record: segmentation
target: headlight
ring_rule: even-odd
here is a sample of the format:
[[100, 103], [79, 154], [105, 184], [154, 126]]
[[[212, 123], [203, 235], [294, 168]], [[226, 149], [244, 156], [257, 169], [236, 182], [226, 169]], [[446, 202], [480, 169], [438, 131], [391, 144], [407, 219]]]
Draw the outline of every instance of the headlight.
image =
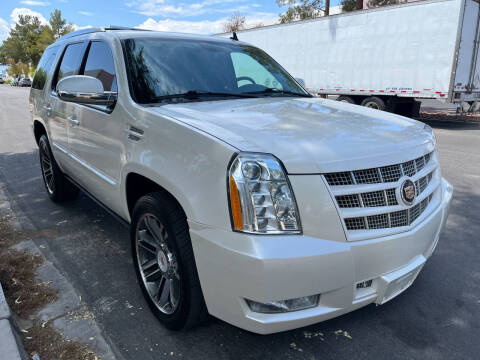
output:
[[276, 234], [287, 233], [299, 233], [301, 229], [297, 206], [292, 189], [282, 165], [272, 154], [240, 153], [235, 158], [228, 171], [228, 181], [230, 206], [233, 230], [253, 233]]
[[436, 145], [436, 137], [434, 133], [433, 128], [427, 124], [424, 124], [424, 128], [423, 129], [431, 135], [434, 145], [435, 147]]

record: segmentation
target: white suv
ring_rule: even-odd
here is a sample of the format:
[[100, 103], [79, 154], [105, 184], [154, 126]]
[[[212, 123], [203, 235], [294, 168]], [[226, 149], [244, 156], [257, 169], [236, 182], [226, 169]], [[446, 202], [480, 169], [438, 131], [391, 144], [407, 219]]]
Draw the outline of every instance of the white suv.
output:
[[284, 69], [260, 49], [232, 39], [110, 28], [85, 30], [62, 37], [45, 51], [34, 78], [30, 98], [34, 134], [39, 147], [41, 165], [47, 193], [55, 203], [73, 199], [80, 188], [130, 225], [133, 256], [141, 287], [154, 313], [169, 329], [189, 328], [205, 318], [208, 313], [244, 329], [265, 334], [300, 327], [328, 319], [372, 303], [383, 304], [410, 286], [435, 248], [446, 219], [452, 195], [452, 186], [441, 177], [432, 129], [419, 122], [377, 110], [312, 97]]

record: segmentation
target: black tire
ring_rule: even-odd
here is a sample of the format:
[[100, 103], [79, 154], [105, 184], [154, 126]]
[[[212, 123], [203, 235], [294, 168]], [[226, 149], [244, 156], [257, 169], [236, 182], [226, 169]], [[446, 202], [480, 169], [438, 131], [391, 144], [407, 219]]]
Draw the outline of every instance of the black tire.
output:
[[[194, 327], [209, 318], [202, 292], [195, 262], [186, 216], [173, 199], [164, 193], [154, 192], [140, 198], [134, 207], [131, 225], [131, 237], [133, 261], [141, 289], [152, 311], [161, 322], [168, 328], [174, 330], [184, 330]], [[167, 278], [170, 271], [161, 269], [160, 263], [154, 265], [162, 272], [157, 276], [158, 286], [155, 291], [156, 295], [152, 293], [152, 282], [148, 282], [149, 290], [147, 289], [145, 269], [142, 275], [141, 267], [145, 268], [145, 264], [152, 261], [142, 261], [139, 253], [146, 249], [137, 245], [137, 238], [141, 238], [140, 232], [145, 230], [140, 230], [147, 217], [152, 220], [152, 215], [161, 227], [162, 231], [167, 235], [162, 237], [167, 249], [163, 248], [168, 254], [165, 259], [173, 258], [175, 262], [174, 268], [178, 276], [178, 283], [179, 295], [174, 309], [172, 298], [172, 290], [170, 289], [167, 302], [171, 302], [172, 306], [167, 307], [172, 312], [167, 314], [160, 303], [164, 289], [168, 285], [164, 283], [163, 288], [158, 276]], [[155, 259], [159, 259], [158, 251], [156, 255], [150, 255]], [[158, 297], [155, 301], [151, 297]]]
[[339, 96], [336, 100], [338, 101], [345, 102], [352, 104], [357, 104], [355, 100], [352, 97], [348, 96], [343, 95]]
[[[45, 188], [50, 199], [54, 202], [59, 203], [73, 200], [78, 196], [79, 189], [67, 179], [59, 167], [54, 158], [51, 149], [48, 139], [46, 135], [42, 135], [39, 140], [39, 154], [40, 162]], [[50, 166], [50, 171], [48, 171], [48, 166]]]
[[361, 106], [363, 106], [379, 110], [385, 111], [386, 107], [386, 104], [383, 99], [380, 98], [375, 96], [365, 98], [361, 103]]

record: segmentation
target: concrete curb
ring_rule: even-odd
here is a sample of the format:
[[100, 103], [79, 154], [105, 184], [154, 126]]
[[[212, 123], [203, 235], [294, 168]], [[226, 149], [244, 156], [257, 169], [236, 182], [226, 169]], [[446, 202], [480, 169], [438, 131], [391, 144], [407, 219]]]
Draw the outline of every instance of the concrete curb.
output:
[[17, 330], [18, 328], [15, 323], [12, 313], [6, 301], [1, 284], [0, 285], [0, 350], [1, 348], [0, 356], [0, 360], [26, 360], [27, 356], [19, 337]]

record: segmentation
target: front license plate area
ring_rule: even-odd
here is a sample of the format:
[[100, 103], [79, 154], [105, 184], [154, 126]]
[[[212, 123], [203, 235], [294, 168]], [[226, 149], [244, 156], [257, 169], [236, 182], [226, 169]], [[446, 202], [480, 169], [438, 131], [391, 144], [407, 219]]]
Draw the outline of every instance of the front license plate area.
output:
[[407, 266], [401, 269], [383, 276], [379, 280], [379, 287], [378, 296], [376, 302], [378, 304], [383, 304], [389, 301], [407, 289], [414, 281], [425, 263], [425, 258], [421, 256]]

